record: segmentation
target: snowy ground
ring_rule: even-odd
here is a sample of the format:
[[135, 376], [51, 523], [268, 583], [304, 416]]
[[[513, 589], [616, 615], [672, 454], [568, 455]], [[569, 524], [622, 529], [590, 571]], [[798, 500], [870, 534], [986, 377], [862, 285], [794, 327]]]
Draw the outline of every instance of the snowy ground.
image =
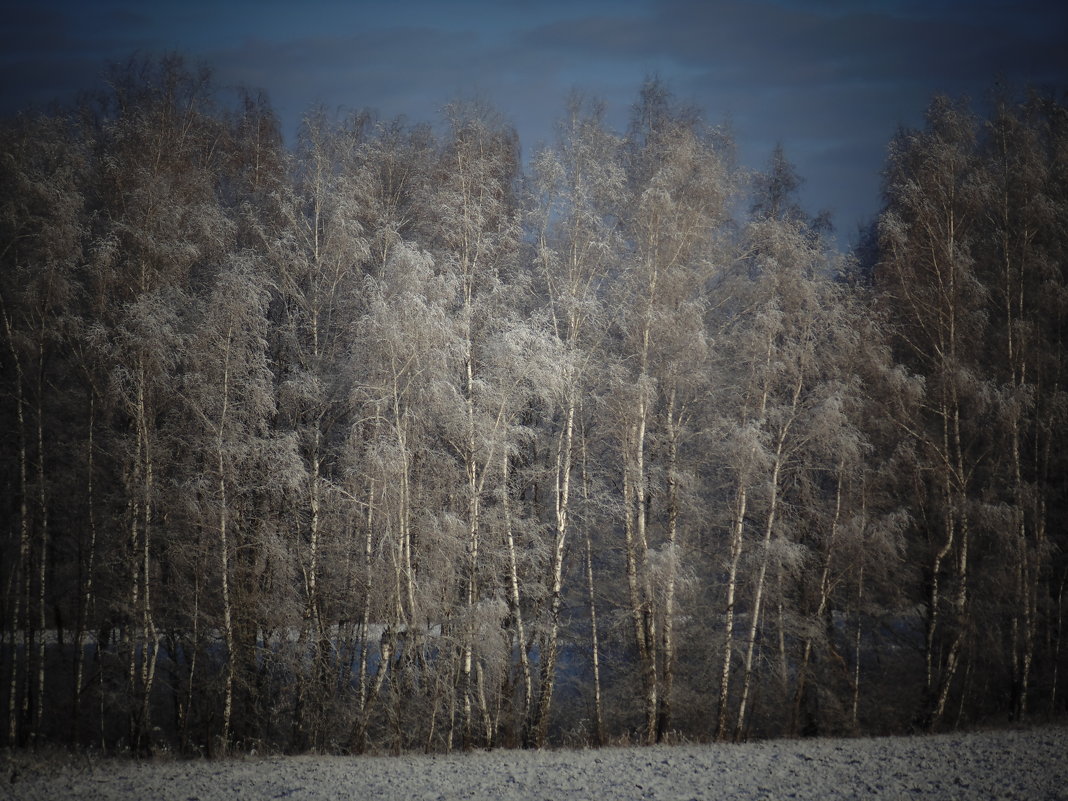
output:
[[92, 761], [85, 756], [40, 758], [18, 753], [0, 755], [0, 798], [52, 801], [86, 799], [208, 801], [215, 799], [365, 799], [415, 801], [445, 799], [592, 799], [602, 801], [621, 799], [834, 799], [839, 798], [1068, 800], [1068, 726], [1051, 726], [1022, 730], [996, 731], [917, 738], [781, 741], [748, 744], [535, 752], [505, 751], [441, 756], [371, 757], [253, 757], [222, 761], [157, 760], [145, 762], [122, 760]]

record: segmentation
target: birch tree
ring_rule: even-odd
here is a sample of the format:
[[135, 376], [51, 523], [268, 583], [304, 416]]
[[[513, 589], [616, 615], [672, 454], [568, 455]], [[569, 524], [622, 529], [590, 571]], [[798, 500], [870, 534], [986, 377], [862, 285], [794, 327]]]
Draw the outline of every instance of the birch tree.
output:
[[900, 422], [906, 431], [921, 443], [934, 480], [928, 488], [932, 496], [923, 534], [928, 537], [927, 570], [924, 725], [935, 729], [945, 715], [951, 690], [968, 653], [971, 611], [971, 554], [975, 529], [976, 469], [986, 449], [976, 426], [986, 406], [987, 380], [968, 343], [981, 341], [985, 334], [984, 289], [976, 275], [973, 249], [977, 230], [975, 171], [975, 121], [962, 106], [938, 97], [929, 108], [924, 131], [901, 133], [893, 143], [886, 179], [887, 208], [880, 220], [882, 258], [876, 275], [885, 300], [899, 323], [896, 333], [904, 362], [926, 379], [927, 393], [920, 416]]
[[455, 411], [443, 420], [442, 434], [463, 469], [463, 488], [456, 493], [464, 500], [460, 514], [466, 530], [465, 565], [462, 571], [458, 641], [457, 694], [462, 742], [466, 748], [475, 744], [477, 717], [481, 717], [481, 739], [491, 738], [489, 712], [486, 703], [483, 664], [476, 657], [476, 619], [492, 597], [492, 586], [482, 587], [483, 505], [490, 475], [499, 475], [499, 464], [507, 446], [508, 406], [491, 377], [483, 347], [495, 322], [507, 318], [508, 297], [501, 284], [515, 273], [519, 231], [517, 223], [515, 191], [518, 157], [514, 132], [491, 110], [476, 105], [454, 104], [447, 109], [449, 131], [437, 167], [437, 185], [426, 230], [440, 269], [454, 277], [457, 293], [454, 316], [458, 349], [455, 358]]
[[216, 204], [213, 175], [219, 154], [212, 146], [219, 129], [209, 116], [212, 89], [209, 72], [189, 70], [178, 56], [154, 62], [133, 61], [113, 72], [111, 92], [101, 118], [100, 145], [103, 149], [98, 189], [103, 205], [96, 218], [92, 296], [110, 299], [101, 317], [109, 342], [107, 355], [122, 433], [121, 470], [126, 493], [127, 567], [128, 594], [123, 628], [127, 681], [126, 696], [131, 702], [129, 741], [134, 750], [147, 748], [160, 635], [154, 612], [156, 526], [164, 512], [160, 507], [167, 474], [165, 466], [170, 449], [163, 426], [173, 408], [173, 375], [181, 349], [182, 328], [176, 317], [181, 293], [198, 267], [223, 251], [228, 227]]
[[987, 300], [991, 334], [988, 368], [997, 386], [993, 404], [1002, 458], [993, 460], [991, 481], [1000, 488], [1008, 520], [995, 544], [998, 562], [1006, 568], [1006, 575], [995, 569], [984, 572], [996, 585], [979, 597], [978, 603], [999, 598], [999, 608], [990, 612], [1003, 620], [1004, 639], [993, 647], [1005, 650], [1011, 679], [1012, 717], [1026, 718], [1036, 650], [1037, 624], [1043, 602], [1042, 576], [1049, 551], [1049, 438], [1064, 425], [1059, 414], [1050, 412], [1062, 402], [1063, 347], [1054, 321], [1063, 317], [1063, 277], [1056, 272], [1056, 242], [1064, 236], [1050, 182], [1052, 134], [1057, 107], [1033, 97], [1017, 104], [1002, 96], [979, 144], [978, 184], [984, 217], [977, 250], [977, 269], [989, 292]]
[[[645, 742], [654, 742], [658, 737], [664, 670], [670, 675], [673, 647], [670, 629], [675, 610], [664, 620], [657, 606], [650, 561], [654, 553], [649, 528], [654, 491], [649, 463], [650, 429], [662, 404], [667, 403], [667, 440], [675, 439], [685, 405], [677, 382], [685, 363], [700, 363], [703, 344], [702, 291], [717, 267], [713, 258], [716, 231], [726, 218], [726, 203], [730, 190], [728, 140], [706, 127], [692, 110], [676, 108], [664, 86], [654, 81], [645, 85], [634, 111], [626, 145], [627, 199], [621, 217], [628, 250], [616, 322], [622, 368], [619, 390], [618, 425], [622, 475], [626, 569], [629, 604], [642, 682]], [[669, 563], [676, 559], [677, 507], [669, 489], [665, 546]], [[669, 569], [665, 599], [670, 604], [674, 594], [675, 573]], [[668, 464], [668, 477], [676, 476], [678, 464]], [[667, 665], [657, 665], [666, 653]]]
[[[64, 398], [50, 391], [50, 385], [66, 383], [61, 356], [64, 341], [72, 334], [77, 291], [74, 272], [81, 258], [85, 227], [83, 191], [85, 155], [75, 139], [75, 129], [67, 117], [24, 117], [5, 128], [3, 135], [3, 184], [0, 259], [3, 271], [0, 287], [0, 324], [3, 336], [4, 394], [11, 399], [15, 458], [8, 474], [18, 477], [10, 496], [17, 499], [13, 541], [8, 549], [4, 580], [10, 602], [10, 615], [4, 624], [9, 635], [7, 742], [35, 741], [45, 734], [46, 630], [62, 623], [49, 617], [51, 589], [48, 585], [54, 536], [50, 527], [57, 469], [63, 466], [62, 454], [48, 451], [60, 434], [55, 414]], [[22, 632], [21, 659], [14, 638]]]
[[303, 612], [297, 651], [311, 653], [311, 674], [297, 685], [295, 738], [322, 741], [327, 710], [336, 690], [331, 659], [330, 623], [341, 577], [334, 574], [324, 555], [338, 546], [344, 501], [333, 489], [339, 484], [337, 458], [349, 417], [348, 401], [353, 371], [345, 336], [359, 310], [359, 286], [368, 250], [356, 203], [359, 193], [356, 154], [364, 131], [358, 118], [336, 123], [320, 108], [308, 113], [301, 128], [299, 151], [293, 163], [293, 190], [285, 195], [280, 209], [284, 234], [272, 240], [271, 256], [278, 293], [275, 349], [282, 367], [279, 375], [280, 423], [295, 434], [306, 476], [303, 489], [288, 517], [300, 546], [299, 565]]
[[[602, 299], [614, 259], [621, 251], [622, 244], [612, 223], [623, 198], [624, 176], [619, 157], [620, 141], [605, 129], [601, 104], [584, 101], [576, 95], [571, 98], [559, 127], [557, 147], [540, 152], [534, 166], [534, 194], [530, 220], [538, 234], [535, 255], [538, 283], [546, 297], [553, 334], [565, 353], [562, 363], [563, 394], [553, 426], [555, 442], [549, 447], [552, 455], [552, 508], [553, 534], [546, 583], [549, 599], [546, 632], [540, 644], [540, 673], [536, 707], [532, 706], [533, 696], [527, 675], [524, 705], [530, 710], [527, 740], [534, 747], [544, 744], [551, 708], [558, 654], [565, 553], [568, 547], [572, 516], [572, 504], [580, 395], [590, 384], [588, 373], [604, 333], [606, 318]], [[513, 570], [513, 605], [518, 616], [518, 582]], [[528, 671], [523, 648], [520, 652], [523, 670]], [[602, 719], [598, 692], [596, 719]]]
[[[265, 458], [271, 445], [267, 427], [274, 410], [271, 375], [266, 360], [266, 312], [268, 296], [262, 277], [253, 272], [246, 260], [236, 262], [218, 275], [186, 351], [183, 398], [192, 419], [184, 429], [197, 456], [188, 490], [197, 526], [202, 528], [216, 552], [220, 608], [219, 621], [225, 650], [220, 739], [224, 749], [229, 747], [234, 713], [235, 685], [239, 663], [235, 620], [238, 615], [238, 584], [235, 580], [235, 555], [249, 541], [251, 493], [261, 483], [265, 466], [278, 461]], [[273, 472], [274, 480], [284, 480], [284, 474]]]
[[[461, 565], [433, 533], [449, 500], [434, 492], [436, 483], [428, 478], [448, 460], [436, 438], [435, 415], [443, 413], [440, 386], [448, 380], [447, 372], [455, 343], [448, 314], [456, 289], [448, 276], [435, 276], [432, 258], [412, 244], [397, 241], [376, 278], [367, 278], [367, 310], [355, 329], [366, 363], [352, 392], [360, 420], [350, 441], [353, 494], [358, 491], [367, 511], [363, 544], [364, 569], [358, 664], [358, 718], [353, 734], [353, 748], [361, 750], [387, 675], [397, 692], [408, 692], [393, 699], [394, 705], [417, 706], [430, 662], [430, 626], [442, 620], [445, 612], [432, 585], [439, 581], [450, 582]], [[369, 673], [371, 622], [386, 624], [379, 646], [380, 660], [374, 676]], [[407, 710], [396, 708], [389, 714], [405, 721]], [[405, 742], [415, 742], [411, 732], [405, 732]]]

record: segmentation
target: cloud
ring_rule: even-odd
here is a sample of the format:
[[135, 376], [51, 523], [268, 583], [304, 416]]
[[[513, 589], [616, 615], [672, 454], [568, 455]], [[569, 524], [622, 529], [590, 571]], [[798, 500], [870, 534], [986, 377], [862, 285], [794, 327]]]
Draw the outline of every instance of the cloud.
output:
[[663, 0], [648, 5], [643, 13], [590, 15], [575, 22], [552, 21], [527, 32], [525, 44], [563, 58], [586, 52], [589, 57], [621, 65], [644, 59], [669, 77], [677, 93], [717, 116], [727, 116], [739, 137], [742, 161], [759, 167], [776, 142], [781, 142], [807, 180], [804, 191], [812, 206], [834, 207], [844, 229], [853, 228], [853, 216], [866, 217], [877, 211], [879, 176], [887, 141], [899, 125], [921, 125], [923, 111], [934, 92], [981, 97], [996, 76], [1018, 83], [1063, 84], [1068, 76], [1068, 48], [1064, 48], [1063, 33], [1068, 27], [1068, 9], [1053, 10], [1045, 3], [887, 1], [760, 2]]
[[99, 84], [105, 60], [122, 60], [134, 50], [153, 53], [176, 48], [214, 65], [219, 83], [267, 89], [291, 139], [300, 115], [318, 101], [330, 107], [375, 108], [386, 118], [403, 113], [417, 120], [433, 120], [443, 104], [459, 96], [477, 94], [489, 99], [517, 124], [528, 154], [538, 140], [548, 140], [567, 91], [576, 86], [607, 101], [609, 122], [621, 128], [645, 74], [659, 72], [682, 100], [705, 108], [713, 122], [728, 118], [739, 136], [742, 162], [759, 167], [780, 140], [807, 180], [804, 191], [812, 207], [833, 206], [843, 215], [873, 213], [878, 199], [878, 170], [886, 142], [900, 124], [920, 125], [925, 105], [936, 90], [979, 97], [997, 75], [1011, 82], [1064, 85], [1068, 71], [1068, 48], [1062, 46], [1068, 11], [1037, 0], [1009, 4], [992, 0], [760, 0], [546, 0], [538, 3], [510, 0], [308, 2], [178, 0], [148, 4], [117, 0], [105, 6], [64, 0], [42, 0], [10, 9], [0, 35], [0, 68], [5, 79], [0, 96], [2, 113]]

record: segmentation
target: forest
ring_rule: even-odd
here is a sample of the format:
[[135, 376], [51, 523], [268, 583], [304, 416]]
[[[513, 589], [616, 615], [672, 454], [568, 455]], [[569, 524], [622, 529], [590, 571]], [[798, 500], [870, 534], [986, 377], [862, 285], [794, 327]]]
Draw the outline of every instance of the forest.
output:
[[888, 132], [881, 212], [850, 254], [839, 251], [826, 216], [804, 211], [799, 177], [781, 147], [758, 174], [738, 166], [732, 135], [652, 78], [637, 90], [626, 131], [611, 130], [602, 103], [577, 93], [562, 103], [554, 144], [524, 156], [513, 126], [485, 103], [457, 100], [432, 124], [310, 109], [291, 147], [264, 93], [220, 91], [209, 70], [175, 55], [114, 65], [99, 96], [0, 121], [0, 735], [7, 747], [57, 743], [129, 753], [388, 752], [694, 741], [920, 731], [1064, 717], [1068, 709], [1065, 597], [1068, 563], [1068, 105], [1063, 95], [992, 91], [981, 115], [967, 99], [932, 98], [921, 128]]

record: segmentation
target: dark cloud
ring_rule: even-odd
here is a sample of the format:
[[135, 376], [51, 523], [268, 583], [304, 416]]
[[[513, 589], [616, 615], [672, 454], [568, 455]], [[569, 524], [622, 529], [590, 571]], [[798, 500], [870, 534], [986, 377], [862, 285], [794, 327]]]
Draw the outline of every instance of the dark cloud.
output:
[[621, 63], [636, 58], [679, 68], [675, 88], [711, 112], [729, 117], [741, 141], [743, 162], [758, 166], [776, 142], [782, 142], [808, 180], [805, 190], [811, 205], [833, 207], [843, 228], [852, 228], [854, 219], [875, 213], [878, 200], [878, 170], [884, 157], [886, 141], [900, 124], [918, 124], [929, 98], [937, 91], [980, 97], [997, 76], [1016, 83], [1063, 84], [1068, 73], [1068, 50], [1063, 43], [1068, 11], [1052, 11], [1041, 4], [972, 3], [857, 3], [687, 2], [668, 0], [652, 5], [644, 17], [588, 17], [577, 24], [550, 23], [528, 33], [528, 44], [562, 54], [584, 50]]
[[[506, 110], [524, 113], [527, 102], [514, 103], [517, 98], [556, 93], [552, 68], [541, 68], [536, 54], [515, 52], [472, 31], [455, 32], [429, 28], [401, 27], [343, 35], [314, 37], [278, 42], [249, 38], [235, 48], [215, 51], [210, 57], [222, 82], [266, 87], [284, 115], [293, 123], [312, 102], [350, 109], [372, 107], [384, 116], [406, 115], [417, 118], [434, 118], [444, 104], [461, 95], [483, 94]], [[544, 109], [551, 117], [556, 111]]]
[[41, 0], [6, 7], [0, 32], [0, 113], [98, 84], [105, 60], [121, 60], [134, 51], [180, 50], [214, 65], [221, 84], [266, 88], [292, 137], [301, 114], [313, 103], [346, 108], [374, 107], [383, 115], [433, 120], [448, 100], [477, 93], [495, 103], [518, 127], [528, 153], [535, 142], [548, 140], [566, 92], [576, 85], [608, 102], [610, 122], [621, 127], [643, 75], [659, 72], [682, 100], [704, 107], [713, 121], [729, 120], [739, 139], [742, 163], [758, 168], [779, 141], [804, 175], [807, 205], [833, 208], [844, 232], [877, 209], [879, 172], [887, 141], [899, 124], [918, 125], [930, 96], [937, 91], [980, 97], [996, 76], [1015, 84], [1064, 85], [1068, 74], [1068, 10], [1034, 0], [1012, 3], [983, 0], [762, 0], [603, 0], [526, 2], [511, 0], [309, 2], [297, 5], [277, 0], [154, 2]]

